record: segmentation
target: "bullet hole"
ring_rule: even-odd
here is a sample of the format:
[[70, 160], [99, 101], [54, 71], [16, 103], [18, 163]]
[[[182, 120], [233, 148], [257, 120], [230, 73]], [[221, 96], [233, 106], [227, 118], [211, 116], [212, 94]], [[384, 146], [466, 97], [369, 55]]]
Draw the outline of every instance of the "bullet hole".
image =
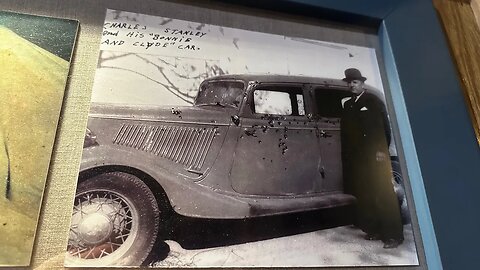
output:
[[262, 160], [265, 160], [267, 158], [263, 157], [262, 156]]
[[268, 127], [264, 125], [265, 126], [260, 127], [262, 128], [262, 132], [265, 133], [267, 132]]
[[258, 140], [258, 143], [261, 144], [263, 142], [260, 140]]
[[271, 158], [270, 162], [273, 163], [273, 160]]
[[291, 121], [288, 122], [290, 126], [292, 123]]
[[251, 130], [245, 130], [245, 135], [255, 137], [257, 137], [255, 130], [255, 129]]
[[235, 115], [232, 115], [231, 118], [232, 122], [237, 126], [239, 125], [240, 121], [240, 120], [239, 116]]
[[332, 135], [322, 130], [321, 132], [320, 130], [320, 136], [323, 138], [327, 138], [332, 137]]
[[3, 226], [6, 226], [7, 224], [8, 223], [3, 223]]
[[182, 116], [180, 115], [177, 116], [181, 119], [182, 119]]
[[171, 109], [171, 113], [175, 115], [180, 115], [182, 113], [181, 110], [177, 109], [179, 108], [176, 109], [172, 107]]
[[216, 120], [210, 120], [211, 123], [216, 123]]
[[287, 168], [287, 167], [285, 167], [284, 169], [286, 172]]

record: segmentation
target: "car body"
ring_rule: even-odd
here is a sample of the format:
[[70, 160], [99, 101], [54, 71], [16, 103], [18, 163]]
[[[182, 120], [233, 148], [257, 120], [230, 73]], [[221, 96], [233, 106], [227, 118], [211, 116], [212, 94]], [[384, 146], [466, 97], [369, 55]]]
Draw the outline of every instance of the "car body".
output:
[[[183, 216], [216, 219], [240, 219], [275, 215], [351, 205], [356, 199], [343, 191], [340, 131], [341, 104], [352, 95], [345, 81], [339, 80], [298, 76], [262, 75], [224, 75], [206, 79], [202, 82], [193, 106], [175, 107], [113, 105], [109, 104], [92, 104], [85, 141], [79, 179], [79, 183], [97, 177], [95, 181], [104, 181], [99, 175], [117, 173], [108, 176], [110, 185], [130, 175], [141, 181], [142, 189], [149, 189], [160, 209], [170, 209]], [[125, 196], [125, 205], [134, 200], [120, 188], [111, 194], [120, 197]], [[382, 94], [369, 86], [367, 93], [383, 100]], [[101, 197], [108, 193], [106, 185], [95, 193]], [[114, 210], [113, 206], [103, 212], [103, 217]], [[106, 230], [97, 234], [106, 235], [110, 230], [104, 221]], [[91, 243], [101, 242], [102, 236], [97, 236]], [[82, 219], [78, 217], [75, 225], [82, 226]], [[93, 181], [91, 187], [84, 189], [91, 191], [95, 185]], [[86, 229], [78, 234], [87, 235]], [[156, 226], [161, 226], [161, 218]]]

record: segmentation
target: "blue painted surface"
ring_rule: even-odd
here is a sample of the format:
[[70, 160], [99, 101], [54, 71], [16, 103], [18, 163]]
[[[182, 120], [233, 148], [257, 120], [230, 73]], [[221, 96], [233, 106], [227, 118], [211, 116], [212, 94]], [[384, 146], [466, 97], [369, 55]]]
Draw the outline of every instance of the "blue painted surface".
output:
[[421, 168], [444, 269], [478, 269], [479, 259], [478, 255], [480, 239], [480, 221], [478, 208], [480, 201], [478, 193], [480, 189], [480, 153], [454, 65], [451, 59], [444, 35], [430, 1], [403, 1], [384, 21], [391, 43], [392, 52], [394, 57], [411, 125], [417, 153]]
[[366, 1], [352, 0], [297, 0], [288, 0], [284, 2], [289, 2], [293, 3], [312, 7], [321, 8], [340, 11], [352, 14], [356, 14], [368, 17], [383, 19], [394, 9], [403, 1], [401, 0], [370, 0]]
[[390, 39], [384, 23], [379, 30], [379, 37], [387, 75], [390, 88], [390, 94], [393, 104], [399, 130], [409, 178], [415, 204], [417, 217], [423, 243], [426, 260], [430, 269], [442, 269], [442, 265], [435, 234], [432, 222], [430, 210], [420, 166], [416, 153], [416, 149], [409, 119], [407, 111], [401, 82], [399, 77], [394, 55], [392, 49]]

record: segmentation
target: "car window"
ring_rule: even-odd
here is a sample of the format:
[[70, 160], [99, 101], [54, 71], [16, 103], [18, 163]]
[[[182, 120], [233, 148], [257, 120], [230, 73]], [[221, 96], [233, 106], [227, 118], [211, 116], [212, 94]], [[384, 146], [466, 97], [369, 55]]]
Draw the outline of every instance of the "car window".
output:
[[348, 91], [333, 89], [325, 89], [320, 87], [315, 89], [315, 99], [317, 110], [318, 115], [322, 117], [341, 117], [343, 109], [343, 102], [351, 96]]
[[254, 109], [255, 114], [287, 115], [295, 115], [293, 116], [305, 115], [305, 111], [304, 100], [301, 88], [295, 87], [291, 88], [285, 87], [277, 87], [279, 88], [271, 87], [264, 87], [256, 89], [253, 93]]
[[244, 83], [237, 81], [212, 81], [201, 85], [200, 90], [195, 101], [195, 106], [220, 106], [225, 107], [225, 106], [238, 108], [240, 104], [243, 97], [244, 89]]
[[291, 101], [288, 93], [283, 92], [279, 92], [264, 90], [257, 90], [254, 92], [254, 96], [255, 112], [262, 114], [285, 115], [292, 115], [292, 110]]

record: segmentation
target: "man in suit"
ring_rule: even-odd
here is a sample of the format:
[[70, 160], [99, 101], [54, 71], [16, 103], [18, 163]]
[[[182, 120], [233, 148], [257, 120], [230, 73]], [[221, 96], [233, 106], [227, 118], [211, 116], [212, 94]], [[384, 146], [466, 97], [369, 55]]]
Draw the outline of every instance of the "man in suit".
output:
[[345, 192], [354, 195], [357, 199], [357, 209], [356, 225], [366, 233], [365, 240], [382, 240], [385, 248], [395, 248], [403, 242], [403, 228], [400, 210], [393, 186], [389, 150], [390, 138], [391, 134], [385, 106], [383, 100], [368, 91], [364, 84], [366, 78], [362, 76], [359, 70], [354, 68], [345, 69], [345, 80], [348, 84], [353, 96], [344, 102], [341, 123], [342, 160], [344, 174]]

